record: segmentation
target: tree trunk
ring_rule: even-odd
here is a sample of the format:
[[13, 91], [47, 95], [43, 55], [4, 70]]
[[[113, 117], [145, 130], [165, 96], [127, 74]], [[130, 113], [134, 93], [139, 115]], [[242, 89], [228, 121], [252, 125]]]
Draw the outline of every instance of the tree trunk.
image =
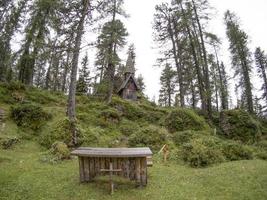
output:
[[[178, 44], [178, 40], [177, 25], [175, 20], [173, 20], [174, 35], [173, 33], [171, 25], [171, 21], [170, 24], [170, 33], [173, 47], [173, 51], [175, 62], [177, 73], [178, 80], [179, 86], [179, 92], [180, 102], [180, 106], [183, 107], [185, 106], [184, 92], [183, 79], [183, 73], [181, 63], [179, 62], [178, 51], [177, 52]], [[177, 44], [177, 49], [176, 47]], [[176, 39], [176, 43], [175, 41]]]
[[206, 50], [203, 35], [203, 33], [199, 18], [195, 4], [194, 0], [192, 0], [193, 8], [195, 15], [199, 31], [201, 43], [202, 53], [203, 53], [204, 65], [204, 76], [206, 92], [207, 107], [207, 109], [209, 117], [213, 116], [212, 115], [212, 111], [211, 96], [210, 82], [209, 77], [209, 71], [207, 59]]
[[76, 33], [75, 43], [72, 61], [71, 72], [71, 80], [69, 89], [68, 104], [67, 112], [69, 120], [70, 120], [71, 127], [72, 137], [71, 145], [76, 146], [77, 144], [77, 133], [75, 123], [76, 125], [76, 109], [75, 111], [76, 106], [75, 97], [76, 91], [76, 87], [78, 64], [81, 41], [83, 33], [85, 20], [88, 11], [89, 5], [89, 0], [83, 0], [83, 7], [80, 19], [78, 25]]
[[61, 89], [62, 92], [65, 92], [66, 90], [66, 83], [67, 77], [69, 70], [69, 65], [70, 55], [71, 41], [70, 41], [68, 46], [67, 53], [67, 58], [65, 63], [64, 63], [63, 78]]
[[[201, 106], [203, 110], [207, 110], [207, 107], [205, 99], [205, 94], [202, 75], [201, 70], [198, 59], [197, 58], [197, 53], [196, 53], [194, 41], [188, 24], [187, 22], [185, 24], [187, 33], [189, 38], [192, 54], [194, 62], [194, 65], [196, 69], [198, 82], [198, 86], [201, 100]], [[182, 6], [181, 2], [179, 3], [181, 8], [184, 20], [186, 20], [187, 21], [186, 14]]]

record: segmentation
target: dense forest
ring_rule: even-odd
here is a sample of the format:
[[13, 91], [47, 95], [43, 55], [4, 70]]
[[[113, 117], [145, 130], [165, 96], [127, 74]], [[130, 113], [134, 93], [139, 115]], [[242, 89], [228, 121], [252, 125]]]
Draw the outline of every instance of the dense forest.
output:
[[[124, 6], [124, 0], [6, 0], [0, 2], [0, 195], [7, 199], [88, 199], [88, 194], [97, 199], [108, 199], [100, 186], [77, 185], [75, 172], [77, 162], [70, 154], [71, 149], [81, 146], [106, 147], [150, 147], [154, 154], [153, 159], [154, 165], [148, 177], [152, 184], [145, 190], [136, 192], [129, 185], [119, 192], [115, 199], [205, 199], [211, 195], [211, 199], [266, 199], [267, 140], [267, 53], [260, 47], [250, 49], [250, 37], [244, 30], [241, 19], [232, 10], [226, 10], [222, 19], [227, 40], [231, 66], [227, 65], [221, 49], [222, 40], [208, 29], [211, 22], [211, 14], [214, 10], [207, 0], [172, 0], [155, 6], [151, 25], [153, 42], [159, 53], [155, 63], [161, 70], [158, 101], [147, 98], [145, 82], [150, 79], [136, 74], [136, 44], [128, 44], [127, 39], [129, 35], [124, 21], [130, 18]], [[130, 101], [119, 93], [128, 84], [134, 91]], [[167, 164], [163, 161], [159, 152], [163, 146], [167, 146], [168, 153]], [[260, 90], [254, 87], [255, 82], [263, 84]], [[87, 48], [93, 49], [96, 55], [91, 55]], [[90, 35], [96, 35], [96, 39], [92, 40]], [[229, 86], [234, 81], [234, 90]], [[44, 184], [48, 192], [43, 189]], [[230, 67], [234, 73], [229, 72]]]

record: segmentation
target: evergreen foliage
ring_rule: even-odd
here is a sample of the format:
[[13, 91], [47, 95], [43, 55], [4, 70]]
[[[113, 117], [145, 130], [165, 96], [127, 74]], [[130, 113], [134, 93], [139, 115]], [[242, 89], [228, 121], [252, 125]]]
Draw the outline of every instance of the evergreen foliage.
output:
[[136, 133], [132, 134], [129, 138], [129, 145], [133, 147], [150, 147], [154, 152], [159, 151], [162, 146], [168, 141], [168, 133], [164, 128], [156, 127], [158, 126], [149, 125], [149, 126], [138, 129]]
[[15, 106], [11, 107], [11, 116], [14, 120], [18, 126], [24, 127], [25, 128], [29, 128], [33, 130], [36, 130], [42, 127], [46, 121], [52, 117], [51, 114], [47, 113], [48, 112], [43, 111], [42, 107], [32, 104], [22, 104]]
[[209, 125], [206, 123], [204, 118], [196, 114], [195, 111], [188, 109], [184, 109], [180, 108], [182, 109], [176, 109], [171, 111], [168, 115], [165, 120], [165, 125], [170, 132], [185, 131], [185, 130], [202, 131], [210, 131]]
[[239, 82], [236, 86], [241, 87], [242, 92], [242, 96], [245, 100], [244, 104], [248, 111], [252, 114], [253, 114], [253, 98], [252, 94], [251, 73], [251, 53], [248, 47], [248, 36], [240, 27], [240, 23], [236, 15], [228, 10], [225, 14], [226, 33], [229, 40], [230, 45], [229, 47], [232, 57], [232, 64], [234, 68], [235, 72], [235, 76], [239, 76]]
[[222, 130], [222, 134], [227, 138], [241, 141], [245, 143], [252, 143], [257, 141], [260, 137], [262, 133], [261, 132], [260, 123], [256, 120], [248, 113], [246, 111], [242, 110], [235, 109], [235, 110], [222, 111], [221, 113], [220, 120], [220, 127]]

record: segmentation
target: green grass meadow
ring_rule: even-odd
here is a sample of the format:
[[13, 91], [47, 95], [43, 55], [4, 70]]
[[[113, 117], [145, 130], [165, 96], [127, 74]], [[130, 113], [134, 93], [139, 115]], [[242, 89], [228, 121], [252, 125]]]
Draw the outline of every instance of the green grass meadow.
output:
[[41, 199], [76, 200], [97, 200], [114, 199], [118, 200], [159, 199], [169, 199], [200, 200], [204, 199], [217, 200], [251, 200], [263, 200], [267, 199], [267, 161], [256, 160], [229, 162], [205, 168], [195, 169], [182, 164], [179, 164], [171, 162], [164, 165], [161, 161], [154, 162], [154, 166], [148, 169], [148, 184], [146, 188], [135, 188], [135, 184], [126, 180], [116, 179], [116, 189], [112, 197], [109, 193], [109, 185], [106, 177], [97, 178], [93, 183], [79, 184], [78, 163], [77, 159], [66, 160], [58, 164], [52, 164], [44, 163], [39, 160], [42, 153], [42, 149], [39, 145], [32, 141], [24, 141], [10, 150], [0, 150], [0, 199], [12, 200]]

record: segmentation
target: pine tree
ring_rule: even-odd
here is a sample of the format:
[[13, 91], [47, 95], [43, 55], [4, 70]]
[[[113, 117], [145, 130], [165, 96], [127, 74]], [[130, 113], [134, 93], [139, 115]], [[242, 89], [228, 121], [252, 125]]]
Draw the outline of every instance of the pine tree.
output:
[[256, 65], [258, 74], [261, 79], [262, 77], [263, 83], [262, 88], [263, 92], [262, 99], [263, 97], [266, 101], [267, 104], [267, 78], [266, 74], [267, 62], [267, 55], [265, 55], [264, 51], [262, 51], [260, 47], [257, 47], [254, 54], [255, 58]]
[[111, 103], [114, 88], [115, 78], [116, 66], [118, 66], [120, 60], [118, 54], [118, 49], [124, 46], [126, 43], [125, 39], [128, 34], [124, 25], [121, 20], [117, 19], [117, 15], [126, 16], [126, 15], [122, 7], [124, 0], [108, 0], [103, 2], [99, 8], [101, 14], [101, 18], [111, 18], [110, 21], [106, 22], [103, 27], [100, 35], [98, 38], [98, 46], [97, 44], [98, 52], [98, 60], [101, 59], [103, 60], [97, 63], [99, 63], [101, 67], [101, 72], [100, 77], [102, 78], [105, 72], [105, 81], [108, 88], [106, 99], [107, 103]]
[[169, 108], [172, 104], [173, 100], [172, 101], [172, 96], [175, 92], [175, 87], [176, 83], [175, 76], [175, 72], [168, 63], [166, 65], [162, 72], [160, 79], [161, 86], [159, 100], [164, 106], [169, 106]]
[[[9, 16], [7, 16], [3, 23], [3, 31], [1, 31], [0, 36], [0, 47], [1, 45], [0, 52], [0, 81], [5, 81], [10, 80], [12, 72], [12, 63], [11, 59], [12, 55], [10, 44], [10, 42], [13, 36], [18, 29], [20, 25], [21, 19], [21, 17], [27, 5], [27, 0], [21, 0], [20, 2], [19, 0], [17, 7], [13, 5]], [[5, 7], [9, 5], [7, 4], [12, 2], [6, 2], [6, 4], [4, 4]], [[8, 73], [9, 75], [9, 79], [7, 79]], [[6, 9], [8, 8], [2, 8], [4, 9], [2, 10]]]
[[89, 62], [87, 52], [86, 55], [83, 57], [81, 65], [81, 69], [79, 71], [79, 78], [77, 82], [77, 86], [76, 91], [78, 94], [87, 94], [89, 90], [90, 82], [90, 76], [89, 78], [90, 73], [88, 69], [88, 66]]
[[250, 113], [253, 113], [253, 106], [252, 85], [250, 80], [251, 72], [251, 60], [250, 56], [251, 54], [248, 47], [248, 35], [242, 30], [241, 30], [239, 21], [235, 14], [231, 12], [228, 10], [225, 14], [226, 33], [230, 44], [229, 48], [232, 56], [232, 64], [235, 71], [235, 76], [239, 76], [240, 80], [239, 85], [244, 93], [242, 95], [244, 101], [245, 98], [245, 105], [244, 105]]
[[120, 63], [120, 59], [118, 55], [118, 50], [123, 47], [126, 43], [126, 37], [128, 34], [124, 25], [120, 20], [116, 20], [105, 23], [103, 26], [101, 33], [98, 38], [98, 42], [97, 46], [98, 52], [98, 59], [100, 58], [104, 60], [104, 63], [100, 63], [104, 68], [100, 70], [104, 70], [101, 72], [103, 77], [103, 84], [108, 86], [108, 89], [106, 99], [106, 100], [109, 104], [111, 101], [112, 96], [114, 88], [115, 77], [116, 67], [118, 67]]
[[139, 74], [137, 78], [137, 82], [140, 92], [143, 94], [146, 87], [145, 85], [143, 76], [140, 74]]
[[67, 114], [68, 115], [71, 126], [72, 139], [71, 144], [72, 145], [76, 146], [77, 144], [77, 139], [76, 120], [76, 102], [75, 100], [77, 76], [78, 63], [80, 51], [81, 42], [83, 33], [84, 33], [84, 27], [86, 19], [87, 15], [88, 17], [90, 7], [89, 0], [82, 0], [82, 1], [79, 6], [80, 6], [81, 10], [77, 10], [78, 24], [75, 38], [72, 61], [71, 68], [71, 74], [70, 78], [71, 78], [69, 89], [68, 101]]
[[22, 46], [20, 51], [22, 52], [21, 56], [18, 62], [19, 77], [19, 81], [28, 85], [32, 85], [34, 78], [35, 67], [38, 61], [38, 59], [42, 53], [42, 48], [44, 47], [45, 41], [49, 34], [50, 30], [48, 29], [48, 25], [51, 21], [59, 2], [58, 0], [38, 0], [31, 6], [31, 14], [30, 12], [31, 17], [26, 27], [25, 31], [26, 35], [24, 40], [24, 44]]

